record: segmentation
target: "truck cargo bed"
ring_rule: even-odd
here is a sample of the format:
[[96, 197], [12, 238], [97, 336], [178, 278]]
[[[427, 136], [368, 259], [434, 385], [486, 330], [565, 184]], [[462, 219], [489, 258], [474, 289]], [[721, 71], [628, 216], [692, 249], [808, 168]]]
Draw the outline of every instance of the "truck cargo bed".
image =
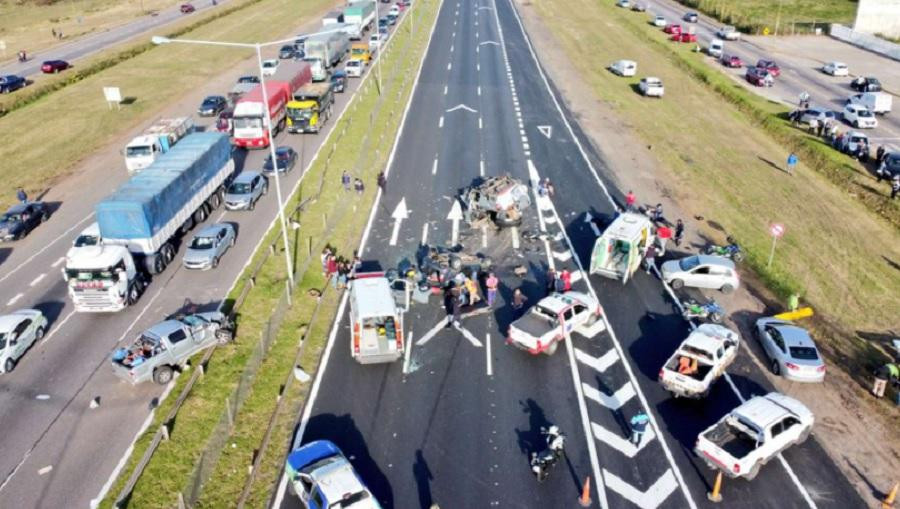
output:
[[733, 457], [739, 459], [744, 457], [757, 448], [757, 442], [746, 434], [734, 429], [724, 421], [721, 421], [710, 431], [704, 437], [715, 444]]
[[514, 327], [522, 332], [530, 335], [538, 339], [552, 329], [552, 326], [548, 319], [532, 312], [528, 312], [521, 318], [514, 322]]

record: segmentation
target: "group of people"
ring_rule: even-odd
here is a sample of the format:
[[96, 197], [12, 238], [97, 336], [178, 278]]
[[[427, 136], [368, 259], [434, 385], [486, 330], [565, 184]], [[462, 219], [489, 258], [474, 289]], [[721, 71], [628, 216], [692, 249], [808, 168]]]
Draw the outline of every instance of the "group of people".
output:
[[124, 367], [136, 367], [161, 352], [162, 346], [158, 343], [150, 342], [142, 337], [131, 349], [119, 348], [113, 355], [114, 360], [119, 361]]
[[338, 257], [327, 247], [322, 251], [321, 260], [323, 275], [326, 279], [331, 281], [332, 287], [339, 290], [344, 289], [357, 270], [361, 267], [362, 263], [357, 253], [355, 253], [352, 262]]
[[549, 295], [553, 293], [563, 293], [571, 290], [572, 284], [571, 273], [565, 268], [558, 272], [553, 268], [550, 268], [546, 275], [546, 282], [545, 286], [546, 294]]
[[[346, 170], [342, 172], [341, 181], [344, 190], [349, 192], [351, 188], [360, 196], [365, 190], [365, 186], [362, 180], [359, 177], [353, 178]], [[382, 193], [386, 193], [386, 177], [383, 171], [378, 173], [376, 182]]]

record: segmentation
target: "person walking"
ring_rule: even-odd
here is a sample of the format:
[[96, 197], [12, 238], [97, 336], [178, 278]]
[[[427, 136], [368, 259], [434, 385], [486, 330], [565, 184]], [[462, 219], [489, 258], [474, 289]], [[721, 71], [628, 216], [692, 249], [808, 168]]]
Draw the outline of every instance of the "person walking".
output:
[[364, 185], [361, 179], [357, 178], [356, 178], [354, 182], [354, 187], [358, 195], [362, 195], [364, 191]]
[[897, 382], [900, 377], [900, 367], [894, 363], [889, 363], [884, 365], [875, 372], [875, 380], [872, 391], [873, 395], [878, 398], [884, 397], [883, 396], [889, 380], [892, 384]]
[[787, 159], [787, 170], [789, 175], [793, 175], [794, 170], [798, 161], [798, 159], [795, 153], [791, 152]]
[[546, 295], [548, 296], [556, 291], [557, 278], [557, 274], [554, 268], [550, 268], [546, 274], [546, 280], [545, 285]]
[[16, 196], [19, 201], [23, 204], [27, 202], [27, 195], [23, 188], [19, 187], [17, 190]]
[[651, 243], [646, 250], [645, 255], [644, 261], [646, 273], [650, 275], [651, 270], [655, 269], [656, 265], [655, 259], [657, 255], [657, 249], [656, 245]]
[[627, 211], [633, 211], [635, 206], [636, 201], [636, 197], [633, 192], [634, 191], [629, 190], [626, 196], [625, 203], [626, 207], [625, 207]]
[[521, 290], [520, 288], [516, 288], [513, 293], [512, 306], [516, 318], [520, 317], [523, 313], [525, 304], [528, 299]]
[[680, 246], [681, 241], [683, 240], [684, 232], [684, 224], [682, 220], [678, 219], [675, 226], [674, 243], [675, 241], [676, 246]]
[[341, 181], [343, 187], [345, 191], [349, 192], [351, 188], [351, 178], [349, 173], [346, 170], [342, 172]]
[[644, 433], [646, 432], [646, 428], [649, 422], [649, 416], [641, 410], [630, 419], [631, 434], [631, 441], [635, 446], [639, 447], [642, 441]]
[[377, 184], [378, 186], [381, 190], [382, 194], [386, 194], [386, 178], [384, 174], [384, 172], [379, 172], [378, 176], [377, 177]]
[[452, 326], [459, 327], [461, 320], [461, 311], [465, 298], [463, 290], [460, 286], [454, 286], [450, 292], [453, 296], [452, 305]]
[[52, 27], [51, 32], [54, 39], [57, 37], [57, 33], [54, 27], [53, 29]]
[[486, 280], [487, 296], [487, 303], [488, 307], [492, 307], [494, 303], [499, 284], [499, 280], [493, 272], [490, 272]]

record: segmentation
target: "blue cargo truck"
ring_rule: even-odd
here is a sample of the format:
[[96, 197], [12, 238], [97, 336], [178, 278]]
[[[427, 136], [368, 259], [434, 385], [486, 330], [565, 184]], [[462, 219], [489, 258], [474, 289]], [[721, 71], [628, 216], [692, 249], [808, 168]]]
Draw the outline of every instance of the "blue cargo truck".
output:
[[150, 275], [161, 273], [176, 255], [178, 238], [203, 220], [223, 202], [226, 184], [234, 172], [234, 163], [231, 157], [231, 145], [226, 135], [214, 132], [196, 132], [188, 135], [175, 146], [96, 205], [95, 210], [97, 224], [90, 227], [100, 230], [96, 241], [71, 248], [67, 255], [64, 277], [77, 312], [113, 312], [135, 303], [149, 282]]

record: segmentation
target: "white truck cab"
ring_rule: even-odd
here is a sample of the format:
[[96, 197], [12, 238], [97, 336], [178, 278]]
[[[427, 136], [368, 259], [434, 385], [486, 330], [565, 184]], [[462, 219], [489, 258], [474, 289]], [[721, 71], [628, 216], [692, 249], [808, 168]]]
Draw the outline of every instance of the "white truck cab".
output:
[[62, 270], [64, 279], [67, 283], [68, 291], [77, 312], [116, 312], [137, 301], [148, 284], [142, 272], [138, 271], [130, 252], [125, 246], [96, 244], [70, 248], [66, 257], [66, 265]]
[[621, 280], [624, 284], [639, 267], [647, 248], [655, 241], [655, 236], [653, 224], [647, 216], [637, 213], [625, 212], [616, 217], [610, 225], [596, 241], [592, 251], [590, 267], [590, 273]]
[[659, 373], [659, 380], [664, 389], [676, 397], [703, 398], [708, 394], [712, 385], [724, 372], [737, 356], [740, 340], [739, 335], [733, 331], [720, 325], [706, 323], [700, 326], [689, 335], [662, 367]]
[[357, 272], [350, 285], [350, 311], [349, 315], [352, 332], [351, 337], [351, 356], [362, 364], [394, 362], [404, 355], [403, 314], [409, 310], [409, 294], [407, 281], [401, 278], [390, 282], [383, 272]]
[[194, 124], [191, 116], [158, 120], [140, 135], [132, 139], [126, 146], [124, 150], [125, 162], [128, 172], [132, 174], [140, 171], [150, 166], [159, 156], [167, 151], [194, 128]]
[[713, 57], [718, 59], [723, 57], [724, 52], [725, 42], [720, 39], [712, 39], [709, 44], [707, 51], [709, 55]]

